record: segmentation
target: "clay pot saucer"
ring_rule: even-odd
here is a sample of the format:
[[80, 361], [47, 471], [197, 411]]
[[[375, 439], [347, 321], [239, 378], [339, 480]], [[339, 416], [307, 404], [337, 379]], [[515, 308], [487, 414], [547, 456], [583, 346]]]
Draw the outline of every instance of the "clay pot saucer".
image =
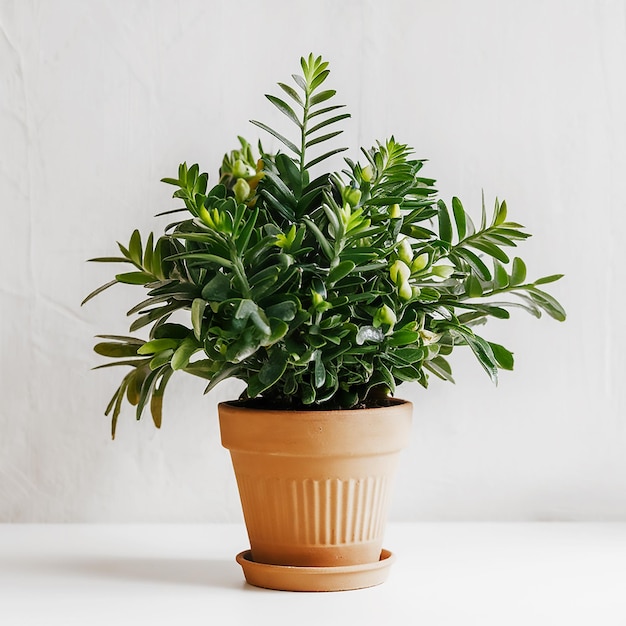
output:
[[247, 582], [251, 585], [275, 590], [316, 592], [325, 591], [342, 591], [359, 589], [378, 585], [384, 582], [388, 575], [389, 568], [396, 558], [390, 551], [382, 549], [379, 561], [358, 565], [321, 567], [293, 566], [273, 565], [253, 562], [250, 549], [237, 554], [236, 560], [242, 567]]

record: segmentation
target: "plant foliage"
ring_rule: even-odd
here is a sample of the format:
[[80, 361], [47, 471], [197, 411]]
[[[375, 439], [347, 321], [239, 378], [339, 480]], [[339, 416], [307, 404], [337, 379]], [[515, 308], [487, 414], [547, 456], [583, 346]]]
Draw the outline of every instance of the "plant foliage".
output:
[[126, 263], [130, 268], [90, 294], [84, 302], [118, 282], [142, 287], [145, 296], [127, 314], [134, 317], [129, 330], [149, 329], [147, 341], [131, 336], [102, 335], [94, 351], [113, 360], [99, 367], [130, 366], [107, 408], [114, 434], [124, 397], [135, 407], [138, 420], [148, 404], [156, 427], [161, 425], [163, 393], [174, 371], [183, 371], [205, 379], [207, 392], [225, 378], [239, 378], [247, 384], [242, 399], [284, 408], [350, 408], [383, 401], [402, 381], [417, 381], [426, 388], [430, 375], [453, 381], [448, 357], [456, 346], [468, 346], [494, 383], [500, 369], [513, 369], [512, 352], [476, 333], [476, 327], [491, 318], [507, 319], [510, 307], [521, 307], [539, 318], [543, 312], [559, 321], [566, 319], [563, 308], [542, 286], [561, 278], [560, 274], [528, 281], [524, 261], [509, 252], [530, 235], [521, 225], [508, 219], [506, 202], [497, 201], [489, 213], [483, 202], [479, 225], [475, 225], [457, 197], [447, 204], [437, 198], [433, 179], [421, 176], [424, 161], [413, 158], [411, 148], [391, 138], [363, 151], [360, 163], [346, 158], [344, 171], [313, 173], [326, 159], [346, 149], [333, 143], [342, 131], [338, 124], [350, 116], [334, 101], [335, 91], [326, 87], [329, 70], [321, 57], [301, 58], [302, 75], [293, 75], [293, 84], [278, 83], [282, 96], [265, 96], [291, 122], [294, 133], [287, 137], [262, 122], [252, 122], [281, 142], [282, 149], [270, 155], [260, 145], [258, 158], [246, 140], [240, 137], [240, 148], [224, 156], [218, 183], [212, 187], [197, 165], [180, 164], [177, 177], [162, 179], [176, 188], [173, 196], [183, 202], [182, 219], [166, 227], [159, 238], [134, 231], [127, 246], [118, 244], [122, 256], [97, 258], [91, 261]]

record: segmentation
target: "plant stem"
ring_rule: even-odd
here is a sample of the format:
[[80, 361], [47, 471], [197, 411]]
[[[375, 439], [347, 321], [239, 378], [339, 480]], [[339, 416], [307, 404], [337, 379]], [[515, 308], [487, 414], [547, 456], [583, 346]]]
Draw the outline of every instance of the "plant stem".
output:
[[308, 120], [309, 110], [310, 90], [308, 84], [305, 93], [305, 99], [302, 124], [301, 125], [301, 144], [300, 163], [300, 167], [301, 181], [304, 181], [305, 161], [306, 135], [306, 131]]

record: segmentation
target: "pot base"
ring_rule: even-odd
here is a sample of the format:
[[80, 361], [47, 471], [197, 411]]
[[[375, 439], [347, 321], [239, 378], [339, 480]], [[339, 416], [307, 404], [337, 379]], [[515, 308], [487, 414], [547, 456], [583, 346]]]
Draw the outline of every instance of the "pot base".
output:
[[321, 567], [290, 566], [273, 565], [253, 562], [250, 549], [237, 554], [236, 560], [242, 567], [247, 582], [254, 586], [277, 590], [314, 592], [327, 591], [342, 591], [359, 589], [379, 585], [387, 579], [389, 568], [396, 558], [390, 551], [382, 549], [379, 561], [360, 565]]

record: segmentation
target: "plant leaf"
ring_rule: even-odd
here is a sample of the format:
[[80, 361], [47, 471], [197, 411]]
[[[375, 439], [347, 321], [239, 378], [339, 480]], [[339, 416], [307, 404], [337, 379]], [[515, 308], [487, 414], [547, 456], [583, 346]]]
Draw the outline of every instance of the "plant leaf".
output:
[[565, 275], [562, 274], [553, 274], [555, 275], [550, 275], [536, 280], [533, 284], [536, 285], [546, 284], [554, 282], [560, 279]]
[[310, 161], [305, 165], [305, 169], [308, 169], [328, 158], [336, 154], [348, 149], [344, 147], [342, 148], [335, 149], [324, 154]]
[[93, 291], [81, 302], [81, 306], [88, 302], [90, 300], [97, 295], [110, 287], [118, 283], [117, 278], [99, 287]]
[[194, 353], [201, 349], [194, 337], [187, 337], [179, 346], [174, 353], [171, 360], [171, 366], [172, 370], [179, 370], [187, 367], [190, 359]]
[[465, 238], [466, 231], [466, 214], [460, 200], [456, 197], [452, 197], [452, 207], [456, 225], [459, 241]]
[[511, 274], [510, 279], [510, 283], [513, 287], [521, 284], [524, 282], [527, 273], [526, 266], [522, 259], [516, 256], [513, 261]]
[[120, 283], [135, 285], [144, 285], [154, 281], [155, 277], [147, 272], [138, 271], [136, 272], [129, 272], [115, 275], [116, 281]]
[[293, 110], [288, 104], [279, 98], [268, 94], [264, 96], [273, 104], [285, 115], [299, 127], [301, 128], [302, 124]]
[[452, 227], [448, 210], [445, 204], [442, 200], [437, 201], [438, 212], [439, 234], [440, 239], [446, 243], [450, 244], [452, 240]]
[[199, 342], [202, 338], [202, 324], [204, 312], [207, 305], [207, 301], [201, 298], [197, 298], [193, 300], [191, 310], [191, 319], [195, 337]]
[[301, 156], [301, 152], [299, 148], [292, 142], [287, 139], [282, 135], [270, 127], [263, 123], [254, 120], [250, 120], [251, 123], [255, 125], [269, 133], [275, 137], [280, 141], [288, 148], [294, 152], [297, 156]]
[[513, 370], [514, 366], [514, 361], [513, 354], [508, 350], [501, 345], [496, 343], [488, 342], [491, 348], [498, 365], [501, 369], [508, 370]]

